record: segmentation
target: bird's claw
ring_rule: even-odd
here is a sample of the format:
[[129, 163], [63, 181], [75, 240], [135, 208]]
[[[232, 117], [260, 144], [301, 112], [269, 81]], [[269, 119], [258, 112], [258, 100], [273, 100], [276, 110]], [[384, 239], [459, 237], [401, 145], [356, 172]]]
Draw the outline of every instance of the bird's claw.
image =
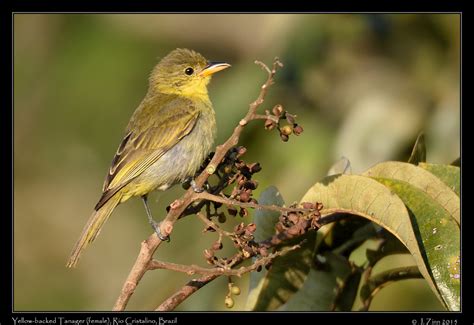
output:
[[194, 179], [192, 180], [191, 180], [190, 184], [195, 193], [200, 193], [204, 192], [205, 189], [202, 187], [197, 186], [197, 185]]
[[160, 226], [161, 224], [161, 222], [158, 223], [154, 221], [151, 224], [157, 235], [160, 240], [163, 241], [170, 242], [170, 237], [169, 235], [165, 236], [162, 234]]

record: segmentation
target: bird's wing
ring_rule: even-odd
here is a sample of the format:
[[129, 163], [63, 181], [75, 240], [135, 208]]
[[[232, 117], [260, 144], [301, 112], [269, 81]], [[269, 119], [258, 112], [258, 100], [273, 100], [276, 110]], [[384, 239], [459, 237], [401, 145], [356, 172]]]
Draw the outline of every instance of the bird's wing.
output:
[[170, 101], [170, 103], [161, 109], [156, 113], [161, 115], [159, 121], [154, 121], [148, 125], [145, 129], [140, 132], [132, 131], [129, 127], [129, 131], [123, 139], [116, 153], [103, 186], [103, 194], [96, 206], [96, 210], [102, 206], [107, 200], [135, 178], [156, 162], [160, 157], [175, 145], [184, 137], [191, 132], [199, 116], [199, 110], [189, 101], [178, 100]]

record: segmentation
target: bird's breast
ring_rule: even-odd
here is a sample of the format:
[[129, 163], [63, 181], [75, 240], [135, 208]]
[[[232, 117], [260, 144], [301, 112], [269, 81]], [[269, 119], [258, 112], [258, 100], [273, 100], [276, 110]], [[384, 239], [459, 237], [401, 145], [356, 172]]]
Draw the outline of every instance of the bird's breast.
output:
[[148, 182], [147, 188], [162, 190], [166, 189], [174, 184], [183, 182], [188, 177], [194, 175], [210, 152], [213, 146], [216, 133], [216, 124], [214, 112], [210, 106], [209, 109], [203, 109], [200, 114], [193, 129], [174, 146], [170, 149], [151, 166], [139, 177], [141, 182]]

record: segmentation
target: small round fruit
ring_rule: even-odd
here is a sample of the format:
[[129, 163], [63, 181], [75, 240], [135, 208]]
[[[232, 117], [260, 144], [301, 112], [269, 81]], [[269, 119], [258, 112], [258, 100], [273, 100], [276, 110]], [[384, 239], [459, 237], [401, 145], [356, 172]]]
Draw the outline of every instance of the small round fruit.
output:
[[234, 300], [229, 296], [228, 295], [225, 299], [225, 306], [228, 308], [232, 308], [234, 305]]
[[232, 286], [231, 289], [231, 293], [234, 295], [240, 295], [241, 291], [239, 287], [237, 286]]

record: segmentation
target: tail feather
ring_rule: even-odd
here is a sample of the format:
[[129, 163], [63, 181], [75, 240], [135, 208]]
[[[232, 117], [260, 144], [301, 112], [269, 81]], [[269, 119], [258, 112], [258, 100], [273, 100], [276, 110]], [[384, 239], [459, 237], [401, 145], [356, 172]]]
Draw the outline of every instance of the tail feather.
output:
[[66, 265], [68, 267], [75, 267], [78, 261], [83, 250], [96, 238], [104, 224], [115, 208], [120, 202], [120, 195], [116, 195], [112, 197], [96, 211], [91, 215], [72, 251], [68, 261]]

